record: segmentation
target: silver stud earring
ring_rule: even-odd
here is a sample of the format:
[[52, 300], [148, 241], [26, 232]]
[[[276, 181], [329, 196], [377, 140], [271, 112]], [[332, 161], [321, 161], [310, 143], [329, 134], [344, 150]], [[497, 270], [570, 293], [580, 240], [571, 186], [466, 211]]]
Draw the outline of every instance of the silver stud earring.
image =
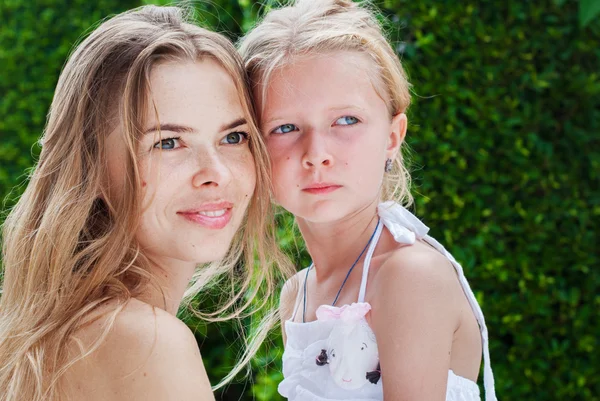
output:
[[384, 168], [385, 173], [390, 173], [392, 170], [393, 160], [388, 158], [385, 163], [385, 170]]

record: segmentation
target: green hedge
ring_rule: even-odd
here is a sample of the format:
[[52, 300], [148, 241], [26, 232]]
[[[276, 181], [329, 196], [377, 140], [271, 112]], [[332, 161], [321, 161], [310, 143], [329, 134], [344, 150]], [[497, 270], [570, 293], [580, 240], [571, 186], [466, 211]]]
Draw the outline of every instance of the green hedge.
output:
[[558, 6], [553, 2], [515, 1], [412, 2], [406, 1], [389, 2], [400, 18], [399, 37], [407, 42], [404, 59], [415, 88], [415, 106], [408, 117], [412, 123], [408, 141], [416, 152], [418, 196], [416, 211], [463, 264], [485, 312], [491, 335], [491, 349], [499, 397], [510, 400], [600, 399], [600, 353], [599, 347], [600, 265], [596, 228], [600, 219], [600, 190], [598, 175], [600, 168], [600, 30], [597, 21], [586, 29], [578, 28], [577, 2]]
[[[500, 400], [600, 400], [600, 364], [598, 311], [600, 306], [600, 260], [594, 223], [600, 222], [600, 74], [600, 27], [597, 19], [582, 28], [578, 22], [578, 1], [463, 1], [459, 2], [387, 0], [378, 2], [390, 21], [390, 37], [394, 40], [414, 87], [413, 105], [409, 112], [410, 127], [407, 140], [414, 151], [415, 211], [431, 228], [431, 232], [461, 261], [486, 314], [491, 337], [491, 352]], [[70, 49], [86, 28], [106, 15], [141, 4], [137, 1], [74, 1], [68, 6], [58, 1], [4, 0], [0, 5], [0, 138], [0, 195], [8, 208], [20, 190], [10, 191], [24, 181], [24, 171], [31, 166], [38, 151], [34, 144], [41, 132], [58, 74]], [[217, 395], [223, 399], [276, 399], [276, 383], [281, 379], [279, 358], [281, 354], [279, 334], [275, 332], [255, 363], [252, 382], [234, 383]], [[233, 325], [202, 325], [187, 319], [196, 330], [209, 375], [215, 383], [232, 365], [239, 350]], [[261, 8], [249, 0], [232, 0], [201, 4], [200, 22], [237, 36], [252, 24]], [[281, 244], [296, 256], [294, 235], [289, 228], [290, 216], [281, 216]], [[299, 249], [298, 265], [306, 264], [306, 253]]]

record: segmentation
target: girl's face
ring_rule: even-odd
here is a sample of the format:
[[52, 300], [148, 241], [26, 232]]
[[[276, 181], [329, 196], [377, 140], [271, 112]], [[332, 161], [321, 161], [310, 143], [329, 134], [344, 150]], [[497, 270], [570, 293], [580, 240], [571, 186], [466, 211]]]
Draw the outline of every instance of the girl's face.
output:
[[394, 159], [405, 134], [406, 118], [403, 113], [390, 118], [385, 101], [378, 95], [369, 76], [374, 67], [368, 56], [355, 52], [337, 52], [324, 55], [301, 57], [291, 64], [275, 72], [267, 86], [265, 104], [261, 105], [261, 127], [271, 157], [275, 197], [281, 205], [295, 215], [307, 221], [316, 222], [336, 221], [359, 211], [378, 200], [383, 178], [386, 158]]
[[[247, 137], [248, 128], [237, 91], [231, 78], [221, 66], [209, 59], [196, 62], [170, 62], [156, 65], [151, 72], [150, 81], [151, 88], [145, 131], [138, 144], [138, 159], [144, 194], [141, 221], [136, 237], [145, 255], [158, 264], [180, 261], [198, 263], [213, 261], [223, 257], [241, 223], [255, 187], [255, 168]], [[109, 179], [127, 191], [123, 178], [124, 160], [126, 153], [122, 135], [116, 131], [108, 137]]]

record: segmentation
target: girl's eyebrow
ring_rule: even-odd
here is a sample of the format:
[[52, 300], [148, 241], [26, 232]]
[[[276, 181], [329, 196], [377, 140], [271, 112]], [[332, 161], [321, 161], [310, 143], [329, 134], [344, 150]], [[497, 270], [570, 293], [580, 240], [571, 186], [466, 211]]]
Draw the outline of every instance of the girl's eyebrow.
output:
[[275, 121], [279, 120], [283, 120], [283, 118], [279, 117], [272, 117], [274, 118], [270, 118], [263, 123], [264, 125], [268, 125]]
[[364, 111], [365, 109], [362, 107], [356, 105], [352, 105], [348, 104], [349, 105], [344, 105], [332, 107], [328, 110], [335, 110], [352, 109], [356, 109]]
[[[158, 126], [154, 126], [146, 130], [143, 134], [147, 134], [158, 130], [161, 131], [169, 131], [179, 133], [192, 133], [196, 131], [196, 130], [190, 127], [182, 125], [177, 124], [165, 123]], [[232, 129], [242, 125], [247, 124], [246, 118], [239, 118], [231, 122], [225, 124], [220, 128], [220, 132]]]

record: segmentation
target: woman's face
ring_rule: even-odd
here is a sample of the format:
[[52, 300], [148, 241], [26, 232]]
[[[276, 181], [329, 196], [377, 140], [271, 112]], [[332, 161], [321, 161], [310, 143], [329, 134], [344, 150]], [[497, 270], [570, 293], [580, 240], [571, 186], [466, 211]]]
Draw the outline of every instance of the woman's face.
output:
[[359, 212], [378, 200], [382, 183], [386, 159], [395, 158], [406, 130], [406, 117], [402, 113], [390, 119], [386, 103], [377, 93], [368, 74], [373, 68], [372, 61], [364, 54], [353, 52], [336, 52], [323, 55], [301, 58], [274, 73], [267, 86], [265, 103], [261, 108], [261, 128], [271, 157], [275, 197], [282, 206], [305, 221], [320, 222], [335, 221]]
[[[256, 180], [254, 162], [248, 144], [248, 127], [233, 80], [219, 64], [209, 58], [196, 62], [169, 62], [156, 65], [151, 72], [150, 81], [151, 90], [144, 133], [139, 141], [137, 156], [143, 188], [143, 211], [136, 237], [145, 255], [156, 264], [163, 265], [178, 261], [200, 263], [216, 260], [224, 256], [242, 220], [254, 190]], [[126, 152], [121, 130], [116, 130], [108, 139], [109, 177], [112, 183], [118, 183], [122, 190], [129, 190], [123, 180]]]

